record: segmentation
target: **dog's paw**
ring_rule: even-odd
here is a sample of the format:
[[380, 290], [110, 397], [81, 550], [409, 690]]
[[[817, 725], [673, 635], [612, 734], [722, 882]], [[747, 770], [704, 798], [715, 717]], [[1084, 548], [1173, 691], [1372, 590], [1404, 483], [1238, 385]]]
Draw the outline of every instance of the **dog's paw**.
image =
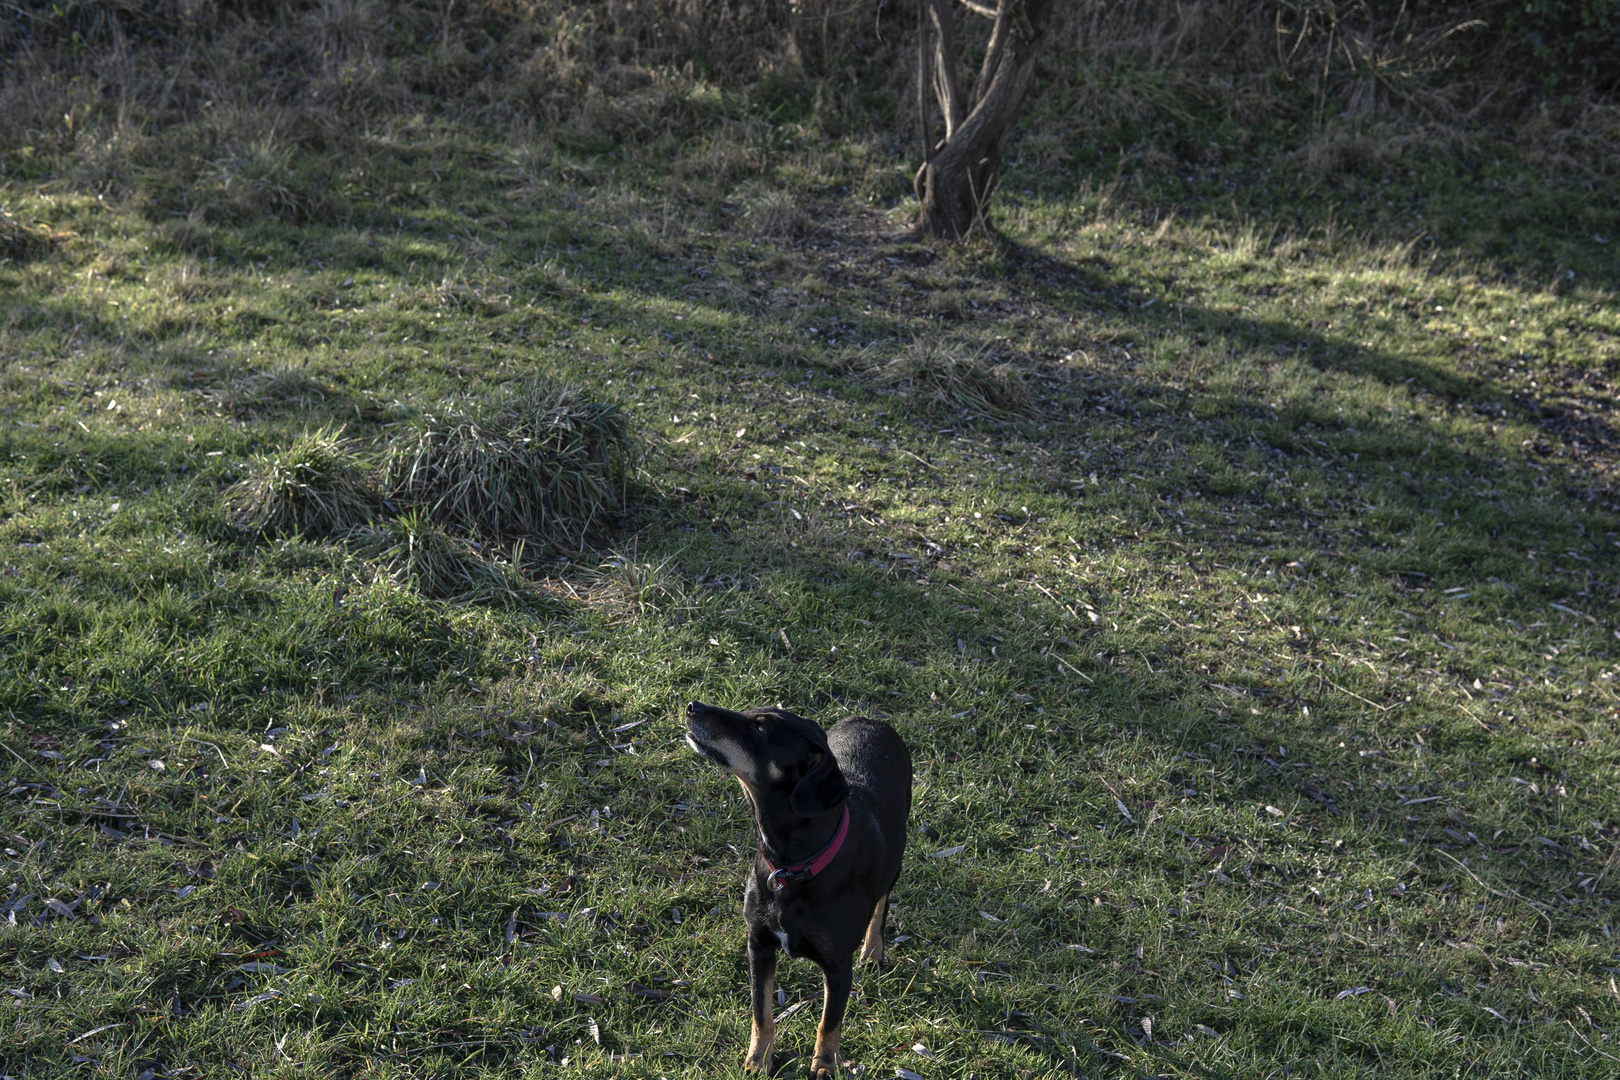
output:
[[772, 1063], [770, 1054], [761, 1055], [751, 1054], [745, 1058], [743, 1065], [743, 1072], [752, 1075], [757, 1074], [763, 1076], [769, 1075]]
[[838, 1080], [840, 1073], [836, 1059], [830, 1058], [816, 1058], [811, 1062], [810, 1073], [812, 1080]]

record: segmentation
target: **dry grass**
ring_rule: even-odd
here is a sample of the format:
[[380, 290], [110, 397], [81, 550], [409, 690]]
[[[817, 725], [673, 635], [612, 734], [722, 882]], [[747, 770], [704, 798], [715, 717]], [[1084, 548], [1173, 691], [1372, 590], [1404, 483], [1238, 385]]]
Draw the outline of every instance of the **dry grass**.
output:
[[607, 526], [609, 517], [624, 506], [628, 483], [639, 462], [641, 448], [624, 412], [616, 404], [592, 399], [576, 389], [531, 380], [489, 404], [453, 403], [433, 414], [423, 415], [390, 445], [384, 469], [386, 490], [400, 503], [420, 507], [447, 528], [502, 545], [525, 541], [549, 548], [581, 549]]
[[750, 184], [738, 191], [742, 204], [741, 224], [752, 235], [763, 237], [791, 237], [802, 231], [806, 222], [806, 215], [794, 193], [785, 190]]
[[328, 399], [329, 389], [303, 369], [290, 366], [279, 366], [263, 371], [253, 371], [231, 379], [221, 386], [207, 390], [203, 396], [221, 409], [238, 416], [252, 416], [292, 409], [305, 410], [323, 405]]
[[254, 458], [247, 477], [227, 493], [232, 521], [238, 526], [274, 536], [328, 536], [347, 532], [371, 522], [381, 505], [368, 462], [342, 434], [342, 429], [323, 428], [303, 434], [286, 449]]
[[23, 224], [8, 213], [0, 210], [0, 259], [23, 261], [37, 257], [47, 251], [54, 241], [49, 233]]
[[[793, 194], [770, 186], [801, 171], [751, 104], [778, 103], [839, 168], [805, 181], [895, 199], [909, 189], [913, 17], [893, 4], [871, 9], [818, 0], [793, 5], [565, 3], [560, 0], [389, 5], [333, 0], [293, 13], [272, 7], [160, 0], [146, 5], [29, 5], [29, 39], [0, 26], [0, 148], [37, 152], [59, 182], [137, 204], [184, 251], [213, 253], [213, 226], [264, 218], [334, 223], [365, 213], [374, 155], [429, 143], [439, 120], [496, 132], [531, 151], [520, 154], [528, 194], [544, 196], [557, 179], [590, 185], [591, 161], [609, 147], [662, 173], [656, 204], [659, 236], [678, 235], [695, 210], [710, 215], [742, 185], [741, 227], [761, 237], [786, 237], [802, 229], [807, 214]], [[1508, 39], [1430, 4], [1412, 8], [1349, 0], [1245, 4], [1230, 0], [1147, 6], [1077, 0], [1056, 33], [1045, 83], [1019, 130], [1018, 155], [1046, 169], [1067, 170], [1078, 145], [1124, 126], [1188, 121], [1192, 110], [1212, 109], [1245, 128], [1283, 117], [1310, 123], [1444, 125], [1459, 131], [1546, 105], [1534, 66], [1493, 61]], [[1546, 160], [1562, 170], [1608, 175], [1620, 160], [1620, 128], [1578, 87], [1545, 121], [1518, 125], [1517, 137], [1547, 146]], [[1331, 174], [1361, 170], [1332, 137], [1303, 167]], [[1163, 147], [1132, 153], [1150, 174], [1174, 167]], [[981, 20], [968, 18], [964, 41], [982, 32]]]
[[530, 608], [539, 596], [523, 577], [515, 561], [521, 558], [521, 545], [510, 563], [473, 542], [452, 536], [422, 511], [409, 510], [394, 518], [352, 533], [349, 540], [375, 560], [389, 579], [430, 599], [463, 603], [492, 603], [506, 607]]
[[973, 351], [964, 346], [935, 339], [919, 338], [889, 361], [869, 369], [869, 377], [880, 386], [891, 387], [905, 394], [915, 406], [929, 413], [947, 409], [962, 409], [985, 415], [1027, 415], [1033, 411], [1034, 400], [1017, 369], [1006, 363], [997, 363], [987, 350]]

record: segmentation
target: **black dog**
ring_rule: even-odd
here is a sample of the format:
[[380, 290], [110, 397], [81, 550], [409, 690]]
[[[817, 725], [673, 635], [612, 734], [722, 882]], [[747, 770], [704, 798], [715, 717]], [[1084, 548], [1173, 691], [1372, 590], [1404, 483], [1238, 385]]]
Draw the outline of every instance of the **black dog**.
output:
[[816, 962], [824, 973], [824, 1007], [810, 1073], [815, 1080], [838, 1077], [840, 1032], [853, 977], [852, 952], [861, 944], [861, 961], [881, 963], [887, 899], [901, 867], [911, 795], [912, 773], [909, 749], [889, 725], [863, 717], [848, 718], [824, 733], [817, 724], [780, 709], [760, 708], [738, 713], [692, 701], [686, 710], [687, 741], [695, 750], [737, 777], [753, 811], [761, 843], [745, 891], [753, 1034], [743, 1069], [769, 1074], [775, 1030], [772, 1010], [778, 949]]

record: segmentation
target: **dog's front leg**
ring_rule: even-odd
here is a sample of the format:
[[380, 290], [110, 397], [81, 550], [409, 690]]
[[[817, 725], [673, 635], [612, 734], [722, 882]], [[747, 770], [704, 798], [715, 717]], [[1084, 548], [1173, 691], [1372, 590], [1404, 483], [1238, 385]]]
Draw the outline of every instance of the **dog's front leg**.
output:
[[852, 964], [847, 957], [840, 961], [823, 965], [824, 983], [824, 1004], [822, 1018], [818, 1029], [816, 1045], [810, 1072], [812, 1080], [836, 1080], [839, 1073], [841, 1027], [853, 981]]
[[772, 1064], [772, 1051], [775, 1035], [773, 1004], [778, 943], [774, 936], [765, 930], [750, 933], [748, 944], [752, 1025], [750, 1045], [744, 1064], [744, 1071], [769, 1075]]

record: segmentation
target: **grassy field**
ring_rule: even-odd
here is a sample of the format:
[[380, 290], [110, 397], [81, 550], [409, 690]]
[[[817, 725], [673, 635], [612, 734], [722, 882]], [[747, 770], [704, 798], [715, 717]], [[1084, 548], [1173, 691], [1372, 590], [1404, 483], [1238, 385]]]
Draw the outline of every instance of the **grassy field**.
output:
[[[1620, 1073], [1620, 917], [1620, 695], [1619, 319], [1614, 304], [1620, 220], [1613, 192], [1486, 147], [1467, 157], [1413, 150], [1396, 166], [1357, 165], [1355, 143], [1304, 145], [1281, 124], [1250, 144], [1201, 128], [1195, 153], [1127, 158], [1091, 144], [1015, 157], [999, 209], [1006, 242], [947, 251], [884, 241], [907, 216], [850, 150], [756, 119], [745, 173], [711, 202], [681, 198], [681, 179], [715, 164], [699, 147], [668, 165], [531, 146], [431, 123], [377, 138], [342, 186], [342, 212], [301, 214], [296, 160], [241, 168], [189, 217], [98, 198], [37, 160], [13, 156], [3, 206], [31, 231], [0, 260], [0, 698], [5, 778], [0, 1060], [9, 1076], [727, 1076], [739, 1067], [747, 1029], [740, 884], [753, 836], [737, 791], [682, 746], [679, 706], [693, 697], [732, 707], [781, 702], [826, 724], [858, 710], [893, 722], [918, 761], [911, 851], [890, 911], [891, 969], [861, 975], [843, 1042], [861, 1075], [1283, 1077], [1593, 1076]], [[629, 507], [591, 550], [530, 548], [479, 601], [436, 600], [361, 543], [235, 528], [231, 487], [306, 431], [329, 428], [367, 454], [449, 398], [475, 402], [537, 375], [622, 406], [647, 445]], [[784, 967], [783, 1075], [803, 1070], [813, 1038], [819, 973]], [[1317, 172], [1267, 164], [1339, 153]]]

